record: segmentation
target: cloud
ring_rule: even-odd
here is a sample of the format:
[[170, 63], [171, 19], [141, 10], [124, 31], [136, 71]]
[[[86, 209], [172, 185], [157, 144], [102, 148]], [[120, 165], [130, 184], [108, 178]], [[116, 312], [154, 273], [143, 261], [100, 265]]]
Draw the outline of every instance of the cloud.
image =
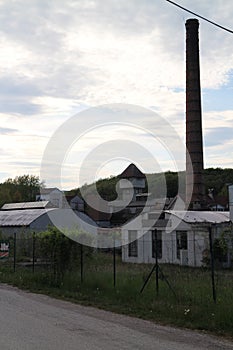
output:
[[8, 135], [13, 133], [13, 134], [19, 130], [11, 128], [0, 127], [0, 134], [4, 135]]
[[233, 126], [232, 128], [226, 127], [220, 127], [216, 128], [206, 129], [205, 139], [205, 143], [206, 147], [212, 147], [217, 145], [221, 145], [226, 143], [231, 140], [232, 140], [233, 130]]
[[[12, 144], [21, 151], [15, 153], [10, 147], [13, 160], [22, 150], [24, 159], [28, 156], [38, 160], [43, 152], [46, 142], [59, 125], [72, 115], [91, 106], [115, 102], [136, 104], [153, 109], [175, 127], [181, 138], [184, 138], [185, 100], [185, 21], [192, 16], [165, 1], [137, 0], [128, 1], [122, 0], [69, 0], [65, 1], [25, 0], [0, 1], [0, 106], [1, 128], [17, 128], [22, 138], [4, 138], [3, 149]], [[228, 128], [231, 124], [232, 99], [231, 95], [233, 62], [232, 35], [227, 33], [200, 20], [201, 83], [204, 90], [203, 99], [203, 123], [206, 133], [208, 150], [221, 146], [213, 141], [217, 132], [207, 128]], [[224, 6], [217, 0], [210, 2], [198, 0], [189, 5], [192, 10], [228, 27], [232, 26], [233, 7], [232, 0], [224, 0]], [[219, 136], [222, 145], [227, 151], [227, 143]], [[187, 0], [179, 0], [180, 6], [187, 6]], [[227, 87], [228, 91], [227, 95], [219, 92]], [[30, 148], [35, 137], [36, 141], [32, 151]], [[150, 124], [149, 128], [156, 128], [160, 126]], [[216, 163], [221, 160], [216, 152]], [[149, 126], [145, 117], [145, 127]], [[6, 162], [0, 166], [7, 168]], [[210, 153], [209, 159], [214, 159]]]
[[1, 113], [14, 113], [26, 115], [30, 115], [34, 114], [35, 115], [41, 112], [41, 106], [40, 106], [36, 104], [25, 101], [17, 98], [13, 100], [9, 99], [9, 98], [4, 100], [0, 98], [1, 109]]
[[34, 82], [24, 76], [17, 75], [11, 75], [7, 74], [9, 75], [2, 75], [0, 79], [0, 95], [3, 96], [9, 96], [9, 95], [13, 97], [26, 97], [40, 95], [42, 92], [37, 83], [36, 85], [34, 80]]
[[[113, 102], [120, 102], [139, 103], [147, 106], [154, 103], [154, 95], [162, 93], [163, 87], [170, 90], [175, 95], [174, 89], [178, 87], [184, 87], [185, 78], [184, 49], [184, 18], [185, 14], [164, 2], [136, 1], [129, 2], [100, 0], [88, 2], [78, 1], [68, 1], [63, 4], [59, 2], [46, 4], [38, 1], [28, 2], [24, 12], [21, 7], [22, 1], [2, 3], [2, 31], [9, 43], [5, 42], [7, 48], [15, 46], [16, 55], [25, 50], [28, 60], [19, 66], [26, 76], [31, 75], [43, 89], [44, 93], [51, 96], [72, 98], [92, 105]], [[216, 87], [227, 82], [227, 73], [232, 67], [232, 61], [228, 58], [232, 56], [231, 39], [223, 33], [201, 23], [202, 66], [203, 87]], [[195, 8], [201, 12], [206, 11], [207, 16], [215, 13], [211, 6], [205, 6], [202, 1], [196, 1]], [[222, 20], [229, 16], [225, 11]], [[18, 65], [17, 60], [13, 64]], [[218, 9], [217, 4], [214, 10]]]

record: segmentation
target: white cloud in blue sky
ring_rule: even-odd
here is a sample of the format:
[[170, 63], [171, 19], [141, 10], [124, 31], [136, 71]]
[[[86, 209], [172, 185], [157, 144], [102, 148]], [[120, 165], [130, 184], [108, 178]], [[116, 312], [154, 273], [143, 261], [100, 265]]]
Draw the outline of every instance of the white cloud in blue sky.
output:
[[[3, 132], [0, 145], [2, 151], [1, 166], [2, 174], [0, 180], [20, 174], [29, 173], [39, 174], [42, 155], [48, 141], [56, 129], [71, 116], [88, 107], [109, 103], [131, 103], [153, 109], [172, 124], [184, 140], [185, 120], [185, 21], [192, 16], [163, 0], [131, 0], [74, 0], [61, 1], [21, 0], [0, 1], [0, 110], [1, 130], [17, 129], [17, 133]], [[200, 20], [200, 50], [204, 136], [206, 140], [205, 157], [205, 166], [233, 167], [233, 152], [229, 133], [224, 128], [232, 129], [233, 125], [232, 79], [233, 65], [233, 35]], [[195, 1], [179, 0], [180, 4], [227, 27], [232, 28], [233, 6], [232, 0]]]

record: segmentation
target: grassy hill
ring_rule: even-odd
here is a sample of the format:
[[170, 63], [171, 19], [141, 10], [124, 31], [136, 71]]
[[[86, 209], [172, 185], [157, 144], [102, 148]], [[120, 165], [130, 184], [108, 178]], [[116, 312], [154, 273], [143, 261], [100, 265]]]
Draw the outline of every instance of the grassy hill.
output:
[[[185, 171], [177, 172], [168, 171], [164, 173], [145, 174], [149, 182], [150, 186], [149, 190], [154, 196], [158, 197], [164, 195], [164, 184], [166, 185], [167, 193], [167, 197], [173, 197], [177, 194], [178, 190], [178, 176], [179, 174], [180, 184], [179, 193], [185, 193]], [[208, 189], [214, 189], [214, 195], [227, 195], [227, 184], [233, 183], [233, 169], [229, 168], [224, 169], [220, 168], [208, 168], [204, 170], [204, 177], [206, 193], [208, 193]], [[105, 179], [101, 179], [96, 182], [96, 186], [100, 195], [105, 199], [109, 201], [113, 200], [117, 198], [116, 185], [119, 180], [118, 176], [112, 176]], [[94, 184], [85, 185], [80, 188], [86, 193], [90, 192]], [[70, 190], [69, 194], [80, 194], [80, 189], [75, 189], [71, 191]]]

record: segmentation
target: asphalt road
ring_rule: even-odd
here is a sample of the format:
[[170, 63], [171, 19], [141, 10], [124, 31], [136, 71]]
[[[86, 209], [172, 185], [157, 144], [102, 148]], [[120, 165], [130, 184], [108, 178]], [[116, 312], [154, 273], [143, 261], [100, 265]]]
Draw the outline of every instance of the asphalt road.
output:
[[218, 349], [224, 350], [233, 349], [233, 344], [205, 334], [168, 327], [159, 326], [147, 321], [111, 313], [93, 308], [81, 306], [67, 302], [56, 300], [46, 296], [28, 293], [6, 285], [0, 285], [0, 350], [7, 350], [93, 350], [132, 350], [143, 349], [148, 350], [152, 349], [171, 350], [203, 350], [209, 349], [214, 350]]

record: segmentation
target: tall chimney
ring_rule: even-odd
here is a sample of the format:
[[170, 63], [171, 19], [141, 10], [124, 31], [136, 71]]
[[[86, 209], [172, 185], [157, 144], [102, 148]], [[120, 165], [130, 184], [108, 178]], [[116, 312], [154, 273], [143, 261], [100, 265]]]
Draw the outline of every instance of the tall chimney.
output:
[[202, 127], [201, 97], [200, 78], [199, 49], [199, 35], [198, 33], [199, 23], [197, 19], [188, 19], [186, 22], [186, 146], [187, 150], [186, 159], [186, 210], [203, 210], [205, 201], [204, 199], [205, 193], [204, 187], [203, 166], [203, 150]]

